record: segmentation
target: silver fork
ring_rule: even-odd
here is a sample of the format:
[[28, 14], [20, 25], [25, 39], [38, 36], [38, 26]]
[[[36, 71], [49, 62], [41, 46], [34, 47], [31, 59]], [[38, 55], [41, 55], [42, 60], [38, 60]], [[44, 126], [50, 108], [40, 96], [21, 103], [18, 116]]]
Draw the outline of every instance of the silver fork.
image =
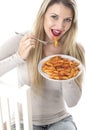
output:
[[36, 40], [45, 45], [48, 43], [53, 43], [53, 41], [44, 41], [37, 38], [33, 38]]
[[[53, 43], [53, 41], [44, 41], [37, 38], [33, 38], [36, 40], [45, 45], [48, 43]], [[23, 36], [25, 35], [22, 33], [15, 32], [15, 33], [20, 35]]]

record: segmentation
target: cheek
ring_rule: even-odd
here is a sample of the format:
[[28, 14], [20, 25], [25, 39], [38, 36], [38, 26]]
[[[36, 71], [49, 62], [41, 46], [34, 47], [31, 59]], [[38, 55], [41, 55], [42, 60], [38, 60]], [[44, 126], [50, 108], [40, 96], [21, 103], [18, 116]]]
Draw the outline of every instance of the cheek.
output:
[[47, 27], [47, 23], [45, 19], [44, 21], [44, 29], [45, 31]]
[[45, 17], [44, 22], [44, 26], [45, 30], [47, 30], [51, 28], [52, 24], [51, 20], [49, 18]]
[[71, 23], [69, 26], [68, 24], [65, 28], [65, 32], [67, 32], [71, 27]]
[[47, 32], [49, 29], [49, 24], [47, 20], [45, 20], [44, 23], [44, 29], [46, 33], [47, 33]]

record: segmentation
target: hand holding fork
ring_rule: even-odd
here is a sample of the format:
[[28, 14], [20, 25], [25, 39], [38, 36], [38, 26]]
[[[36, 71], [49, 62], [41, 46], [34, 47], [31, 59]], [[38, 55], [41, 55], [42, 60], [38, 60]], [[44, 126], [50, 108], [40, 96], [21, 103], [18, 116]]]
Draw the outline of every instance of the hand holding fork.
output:
[[[36, 40], [45, 45], [48, 43], [54, 43], [54, 41], [44, 41], [37, 38], [33, 38]], [[24, 36], [24, 34], [16, 32], [15, 33], [20, 35], [23, 36]]]

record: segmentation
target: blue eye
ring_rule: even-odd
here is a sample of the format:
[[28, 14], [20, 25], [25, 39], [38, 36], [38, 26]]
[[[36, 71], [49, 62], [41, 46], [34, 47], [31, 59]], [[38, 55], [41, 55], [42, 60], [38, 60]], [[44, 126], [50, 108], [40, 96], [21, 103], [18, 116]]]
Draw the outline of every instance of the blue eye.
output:
[[52, 15], [51, 17], [56, 20], [58, 19], [58, 16], [56, 15]]
[[72, 19], [71, 18], [68, 18], [64, 19], [64, 22], [72, 22]]

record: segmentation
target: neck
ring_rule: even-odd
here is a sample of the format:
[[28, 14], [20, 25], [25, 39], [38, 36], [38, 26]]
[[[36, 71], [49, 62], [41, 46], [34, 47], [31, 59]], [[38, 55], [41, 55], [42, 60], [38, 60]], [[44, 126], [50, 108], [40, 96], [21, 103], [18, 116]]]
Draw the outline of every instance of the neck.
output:
[[61, 44], [58, 45], [58, 47], [55, 47], [54, 44], [48, 44], [44, 46], [43, 51], [45, 57], [48, 56], [55, 54], [63, 54], [63, 48]]

